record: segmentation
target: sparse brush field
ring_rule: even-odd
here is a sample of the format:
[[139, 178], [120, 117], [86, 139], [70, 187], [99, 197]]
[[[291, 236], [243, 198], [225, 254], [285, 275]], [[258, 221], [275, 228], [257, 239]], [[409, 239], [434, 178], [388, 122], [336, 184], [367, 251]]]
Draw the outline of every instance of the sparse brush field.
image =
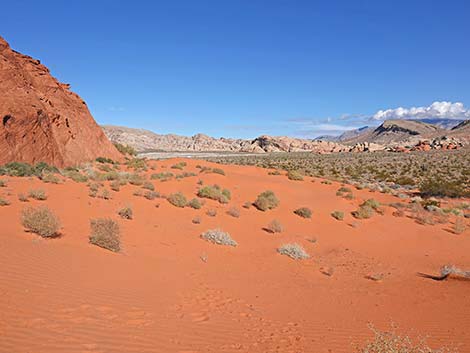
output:
[[[266, 169], [188, 159], [149, 161], [129, 156], [123, 164], [103, 158], [84, 165], [59, 170], [43, 164], [32, 166], [16, 163], [0, 168], [0, 217], [3, 226], [0, 235], [0, 305], [1, 351], [56, 353], [76, 350], [138, 352], [338, 352], [383, 353], [438, 352], [439, 347], [470, 347], [469, 319], [470, 297], [466, 294], [470, 276], [470, 199], [458, 197], [467, 166], [449, 167], [466, 158], [461, 151], [438, 155], [435, 165], [419, 156], [392, 154], [331, 155], [293, 154], [290, 161], [284, 154], [244, 158], [252, 163], [273, 163]], [[369, 323], [385, 329], [392, 321], [405, 328], [401, 332], [369, 331]], [[65, 339], [57, 346], [58, 327]], [[420, 335], [429, 337], [429, 346], [419, 340]], [[324, 179], [311, 178], [322, 170]], [[389, 177], [405, 182], [398, 187]], [[377, 180], [380, 171], [390, 176]], [[422, 169], [420, 180], [412, 174]], [[450, 167], [448, 175], [438, 168]]]
[[289, 179], [298, 180], [303, 175], [319, 177], [354, 184], [364, 188], [374, 188], [390, 192], [397, 188], [412, 189], [421, 188], [424, 196], [441, 196], [460, 197], [470, 195], [470, 148], [454, 151], [438, 151], [403, 153], [382, 152], [364, 153], [339, 153], [331, 154], [297, 153], [272, 153], [264, 155], [248, 156], [228, 156], [207, 158], [211, 161], [224, 164], [251, 165], [277, 170], [282, 169], [288, 171]]

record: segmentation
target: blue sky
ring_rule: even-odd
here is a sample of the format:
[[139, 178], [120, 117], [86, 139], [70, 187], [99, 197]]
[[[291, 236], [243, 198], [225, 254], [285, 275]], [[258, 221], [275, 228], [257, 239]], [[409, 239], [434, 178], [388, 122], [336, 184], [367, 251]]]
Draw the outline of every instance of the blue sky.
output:
[[[311, 137], [378, 122], [380, 116], [394, 117], [397, 110], [381, 115], [377, 111], [404, 107], [406, 112], [398, 117], [421, 114], [469, 118], [470, 92], [470, 2], [466, 0], [322, 1], [241, 0], [133, 1], [100, 0], [62, 1], [30, 1], [16, 0], [3, 3], [0, 33], [14, 49], [40, 59], [60, 81], [72, 84], [72, 89], [83, 97], [98, 123], [147, 128], [159, 133], [175, 133], [189, 135], [200, 132], [215, 136], [251, 138], [263, 134]], [[432, 102], [445, 102], [433, 107]]]

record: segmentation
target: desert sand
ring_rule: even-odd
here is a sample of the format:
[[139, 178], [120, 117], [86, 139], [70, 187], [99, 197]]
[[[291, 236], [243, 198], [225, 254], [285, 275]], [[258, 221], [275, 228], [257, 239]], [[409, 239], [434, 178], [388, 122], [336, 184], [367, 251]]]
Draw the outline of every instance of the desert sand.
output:
[[[457, 235], [449, 231], [450, 224], [424, 226], [407, 217], [394, 217], [392, 208], [385, 206], [385, 213], [365, 220], [356, 220], [350, 214], [364, 199], [373, 198], [383, 203], [406, 202], [393, 196], [362, 190], [354, 190], [354, 200], [347, 200], [335, 195], [341, 183], [322, 184], [321, 179], [308, 177], [301, 181], [289, 181], [285, 175], [268, 175], [269, 170], [254, 167], [222, 166], [227, 175], [203, 174], [178, 180], [153, 181], [156, 190], [164, 194], [180, 191], [190, 198], [195, 197], [200, 179], [206, 184], [217, 184], [232, 191], [232, 200], [226, 205], [208, 199], [201, 210], [174, 207], [165, 199], [148, 200], [132, 194], [139, 186], [125, 185], [108, 200], [89, 197], [87, 185], [67, 179], [61, 184], [46, 184], [36, 178], [4, 177], [8, 184], [0, 192], [12, 204], [0, 208], [2, 227], [0, 234], [0, 352], [181, 352], [354, 352], [356, 347], [372, 337], [368, 324], [387, 330], [392, 323], [411, 336], [427, 336], [431, 346], [457, 346], [461, 352], [470, 352], [470, 281], [454, 279], [435, 281], [417, 276], [417, 272], [437, 273], [442, 265], [453, 264], [462, 268], [470, 268], [470, 231]], [[20, 221], [21, 210], [28, 205], [47, 205], [62, 221], [61, 237], [46, 239], [25, 231]], [[116, 253], [89, 244], [90, 218], [111, 217], [119, 222], [122, 232], [122, 252]], [[278, 208], [265, 212], [241, 206], [248, 201], [254, 201], [258, 194], [268, 189], [274, 191], [281, 201]], [[239, 243], [236, 247], [214, 245], [200, 238], [201, 232], [220, 227]], [[300, 243], [311, 256], [308, 260], [293, 260], [276, 252], [279, 246], [291, 242]], [[19, 202], [17, 195], [32, 188], [43, 188], [49, 196], [45, 201]], [[262, 229], [273, 219], [279, 220], [285, 229], [280, 233], [272, 234]], [[170, 166], [181, 160], [150, 161], [157, 171], [171, 171]], [[116, 212], [125, 205], [133, 206], [134, 220], [120, 219]], [[187, 159], [184, 171], [199, 173], [195, 165], [213, 166], [207, 162]], [[313, 210], [312, 219], [302, 219], [292, 211], [304, 206]], [[239, 219], [225, 213], [233, 204], [241, 209]], [[329, 214], [337, 209], [346, 212], [344, 221], [336, 220]], [[209, 208], [218, 210], [214, 218], [205, 214]], [[195, 216], [201, 216], [201, 224], [191, 223]], [[366, 276], [379, 277], [379, 281], [370, 280]]]

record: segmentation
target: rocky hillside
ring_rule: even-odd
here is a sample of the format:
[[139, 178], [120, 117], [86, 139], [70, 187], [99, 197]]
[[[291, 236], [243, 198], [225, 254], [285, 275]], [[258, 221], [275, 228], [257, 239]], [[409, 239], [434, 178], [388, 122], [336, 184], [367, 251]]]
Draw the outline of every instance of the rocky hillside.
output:
[[60, 167], [74, 165], [103, 156], [118, 160], [123, 157], [106, 137], [91, 115], [84, 101], [76, 94], [69, 90], [69, 85], [61, 83], [51, 75], [48, 69], [37, 60], [12, 50], [6, 41], [0, 36], [0, 165], [13, 161], [36, 163], [42, 161]]

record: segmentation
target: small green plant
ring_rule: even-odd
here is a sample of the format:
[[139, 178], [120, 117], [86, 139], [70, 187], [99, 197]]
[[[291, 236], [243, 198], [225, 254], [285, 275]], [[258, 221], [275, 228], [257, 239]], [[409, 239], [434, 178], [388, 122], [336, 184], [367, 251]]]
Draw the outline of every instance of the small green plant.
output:
[[111, 251], [116, 252], [120, 252], [120, 229], [118, 223], [111, 219], [107, 218], [101, 218], [97, 219], [90, 220], [91, 235], [90, 233], [89, 239], [90, 243]]
[[58, 236], [58, 232], [60, 228], [60, 223], [57, 217], [46, 206], [36, 207], [38, 208], [30, 207], [24, 208], [21, 214], [21, 222], [24, 227], [29, 231], [37, 234], [43, 237], [48, 238]]
[[231, 238], [230, 234], [222, 231], [223, 230], [217, 229], [213, 229], [205, 232], [201, 234], [201, 238], [212, 243], [219, 245], [223, 245], [232, 246], [234, 247], [238, 245], [236, 241]]
[[255, 207], [262, 211], [265, 211], [270, 210], [275, 208], [279, 205], [279, 201], [273, 191], [267, 190], [260, 194], [257, 198], [253, 204]]
[[292, 243], [290, 244], [285, 244], [278, 248], [278, 252], [283, 255], [285, 255], [295, 260], [307, 259], [310, 257], [308, 253], [304, 250], [302, 246], [296, 243]]
[[221, 203], [228, 203], [231, 198], [231, 194], [229, 190], [227, 189], [221, 189], [220, 186], [216, 185], [208, 185], [201, 187], [198, 191], [197, 196], [202, 198], [206, 198], [218, 201]]
[[47, 199], [47, 195], [45, 191], [41, 189], [33, 189], [29, 191], [29, 197], [34, 199], [36, 200], [40, 200], [42, 201]]
[[305, 207], [304, 207], [297, 209], [293, 212], [297, 215], [303, 218], [311, 218], [312, 214], [312, 212], [309, 208]]
[[337, 220], [341, 220], [340, 221], [344, 219], [344, 212], [340, 211], [333, 211], [331, 214], [331, 216]]
[[188, 203], [186, 198], [181, 192], [177, 192], [177, 193], [170, 194], [167, 198], [168, 202], [177, 207], [184, 208], [187, 204]]
[[172, 170], [173, 169], [183, 170], [184, 168], [187, 164], [186, 162], [180, 162], [178, 163], [177, 163], [171, 166]]

